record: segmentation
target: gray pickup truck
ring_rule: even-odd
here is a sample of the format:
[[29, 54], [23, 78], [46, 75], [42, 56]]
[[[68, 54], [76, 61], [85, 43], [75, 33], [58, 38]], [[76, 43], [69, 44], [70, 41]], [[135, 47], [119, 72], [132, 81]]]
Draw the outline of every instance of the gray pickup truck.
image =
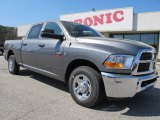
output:
[[68, 84], [69, 90], [74, 100], [79, 104], [86, 107], [91, 107], [96, 105], [101, 102], [105, 98], [130, 98], [143, 91], [148, 89], [153, 88], [157, 80], [158, 74], [156, 71], [156, 65], [157, 55], [156, 50], [152, 47], [143, 43], [130, 40], [126, 40], [106, 38], [102, 35], [96, 31], [89, 27], [79, 24], [71, 22], [61, 21], [53, 21], [49, 22], [45, 22], [33, 25], [30, 29], [26, 36], [23, 40], [10, 40], [5, 42], [4, 46], [5, 58], [8, 62], [8, 69], [11, 74], [18, 74], [20, 66], [35, 72], [39, 73], [64, 82]]

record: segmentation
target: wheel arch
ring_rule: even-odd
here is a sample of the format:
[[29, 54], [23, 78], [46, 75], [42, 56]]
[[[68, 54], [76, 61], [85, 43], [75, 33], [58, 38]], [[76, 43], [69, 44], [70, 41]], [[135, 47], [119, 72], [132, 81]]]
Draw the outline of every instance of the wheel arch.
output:
[[7, 61], [10, 55], [14, 55], [14, 52], [11, 50], [9, 50], [7, 56]]
[[78, 67], [81, 66], [88, 66], [94, 69], [99, 73], [100, 73], [100, 71], [98, 67], [96, 66], [97, 65], [92, 62], [88, 60], [82, 59], [77, 59], [72, 61], [68, 64], [65, 74], [65, 82], [68, 83], [69, 77], [73, 70]]

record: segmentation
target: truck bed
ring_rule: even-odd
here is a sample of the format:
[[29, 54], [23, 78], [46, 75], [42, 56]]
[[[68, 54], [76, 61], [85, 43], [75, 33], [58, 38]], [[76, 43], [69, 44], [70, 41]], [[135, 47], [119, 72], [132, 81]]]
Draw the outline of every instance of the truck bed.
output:
[[22, 40], [6, 40], [4, 45], [5, 59], [7, 59], [6, 53], [8, 53], [10, 49], [11, 50], [14, 52], [16, 59], [18, 63], [22, 63], [21, 58], [21, 48]]

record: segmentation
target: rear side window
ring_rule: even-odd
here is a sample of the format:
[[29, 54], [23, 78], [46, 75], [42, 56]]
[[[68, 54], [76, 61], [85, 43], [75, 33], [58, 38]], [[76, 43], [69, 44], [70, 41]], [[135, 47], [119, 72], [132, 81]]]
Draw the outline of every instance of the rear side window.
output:
[[43, 24], [40, 24], [33, 26], [30, 31], [28, 35], [28, 39], [38, 39], [40, 34], [40, 32], [42, 28]]

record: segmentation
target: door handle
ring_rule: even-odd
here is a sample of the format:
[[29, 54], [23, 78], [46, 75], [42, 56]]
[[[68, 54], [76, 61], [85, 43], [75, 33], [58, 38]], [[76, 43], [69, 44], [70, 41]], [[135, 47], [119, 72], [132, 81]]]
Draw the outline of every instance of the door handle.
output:
[[45, 44], [39, 44], [39, 47], [45, 47]]
[[23, 46], [27, 46], [27, 43], [23, 43]]

